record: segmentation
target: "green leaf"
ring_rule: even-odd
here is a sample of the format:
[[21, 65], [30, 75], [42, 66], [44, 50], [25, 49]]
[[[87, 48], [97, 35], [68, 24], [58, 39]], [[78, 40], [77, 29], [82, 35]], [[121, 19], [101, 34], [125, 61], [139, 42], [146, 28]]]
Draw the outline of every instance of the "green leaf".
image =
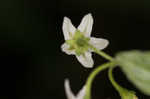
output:
[[147, 95], [150, 95], [150, 51], [142, 51], [135, 50], [131, 51], [121, 52], [116, 55], [116, 60], [118, 64], [126, 75], [129, 80], [142, 92]]

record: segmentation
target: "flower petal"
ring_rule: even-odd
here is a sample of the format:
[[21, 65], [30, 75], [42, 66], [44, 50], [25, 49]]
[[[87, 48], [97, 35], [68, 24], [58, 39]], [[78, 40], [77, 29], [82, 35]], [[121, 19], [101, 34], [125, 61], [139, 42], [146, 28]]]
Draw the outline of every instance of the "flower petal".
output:
[[62, 44], [61, 48], [63, 52], [64, 52], [69, 55], [72, 55], [76, 53], [72, 50], [69, 50], [69, 45], [67, 43], [63, 43], [65, 44]]
[[64, 84], [66, 95], [68, 99], [76, 99], [72, 92], [70, 88], [70, 84], [68, 79], [65, 79], [65, 83]]
[[91, 14], [88, 14], [84, 16], [79, 26], [78, 25], [78, 30], [80, 30], [80, 32], [85, 33], [83, 34], [87, 37], [90, 37], [92, 29], [93, 23], [93, 18]]
[[89, 43], [95, 47], [96, 48], [100, 50], [101, 50], [108, 46], [109, 42], [108, 40], [100, 38], [91, 37]]
[[84, 85], [82, 89], [81, 89], [77, 95], [77, 99], [84, 99], [84, 97], [86, 94], [86, 86]]
[[84, 55], [76, 56], [78, 60], [84, 67], [88, 68], [92, 68], [94, 64], [92, 57], [92, 56], [91, 52], [85, 52]]
[[71, 20], [69, 18], [65, 17], [64, 16], [63, 26], [64, 27], [62, 27], [65, 40], [71, 39], [74, 34], [76, 30], [76, 29], [71, 22]]

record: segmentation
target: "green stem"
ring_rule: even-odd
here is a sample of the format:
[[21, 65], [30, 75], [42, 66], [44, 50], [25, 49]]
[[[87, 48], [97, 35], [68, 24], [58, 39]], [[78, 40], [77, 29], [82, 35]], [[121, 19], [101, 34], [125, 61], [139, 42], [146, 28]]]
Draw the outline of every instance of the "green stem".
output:
[[109, 68], [108, 75], [109, 76], [109, 80], [110, 80], [112, 84], [119, 93], [121, 96], [122, 87], [115, 81], [113, 77], [113, 73], [112, 72], [114, 67], [110, 67], [112, 68]]
[[121, 99], [138, 99], [137, 96], [136, 96], [134, 91], [131, 91], [125, 88], [124, 88], [117, 83], [114, 79], [113, 77], [113, 73], [112, 72], [114, 67], [110, 67], [108, 73], [109, 78], [112, 84], [118, 92], [120, 95]]
[[106, 63], [97, 67], [98, 68], [95, 68], [88, 78], [86, 83], [86, 87], [87, 87], [85, 99], [91, 99], [91, 86], [94, 79], [98, 73], [107, 68], [113, 66], [117, 64], [114, 62], [109, 62], [107, 63]]
[[91, 49], [95, 50], [93, 51], [95, 52], [101, 56], [105, 58], [110, 61], [113, 61], [113, 57], [110, 56], [104, 52], [100, 50], [99, 50], [91, 45], [91, 47], [90, 45]]

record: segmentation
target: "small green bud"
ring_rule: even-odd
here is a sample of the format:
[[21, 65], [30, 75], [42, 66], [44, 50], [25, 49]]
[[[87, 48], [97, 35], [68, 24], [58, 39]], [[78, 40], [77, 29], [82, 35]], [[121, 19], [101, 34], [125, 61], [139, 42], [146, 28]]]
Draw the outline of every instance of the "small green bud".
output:
[[121, 87], [123, 89], [119, 89], [121, 90], [120, 95], [121, 95], [121, 99], [138, 99], [137, 96], [136, 96], [134, 91], [130, 91], [126, 89]]

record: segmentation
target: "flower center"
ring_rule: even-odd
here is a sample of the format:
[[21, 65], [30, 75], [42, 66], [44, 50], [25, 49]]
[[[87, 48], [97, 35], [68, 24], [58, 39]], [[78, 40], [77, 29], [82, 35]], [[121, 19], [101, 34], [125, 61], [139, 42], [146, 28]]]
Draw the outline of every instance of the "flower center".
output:
[[90, 39], [90, 38], [84, 36], [83, 33], [82, 33], [78, 30], [77, 29], [72, 39], [71, 40], [67, 40], [66, 43], [70, 45], [69, 51], [70, 50], [74, 50], [79, 57], [81, 54], [84, 54], [84, 52], [88, 51], [89, 47], [89, 43], [88, 43]]
[[76, 43], [78, 46], [79, 47], [84, 47], [87, 42], [85, 42], [87, 41], [82, 38], [78, 38], [76, 41]]

